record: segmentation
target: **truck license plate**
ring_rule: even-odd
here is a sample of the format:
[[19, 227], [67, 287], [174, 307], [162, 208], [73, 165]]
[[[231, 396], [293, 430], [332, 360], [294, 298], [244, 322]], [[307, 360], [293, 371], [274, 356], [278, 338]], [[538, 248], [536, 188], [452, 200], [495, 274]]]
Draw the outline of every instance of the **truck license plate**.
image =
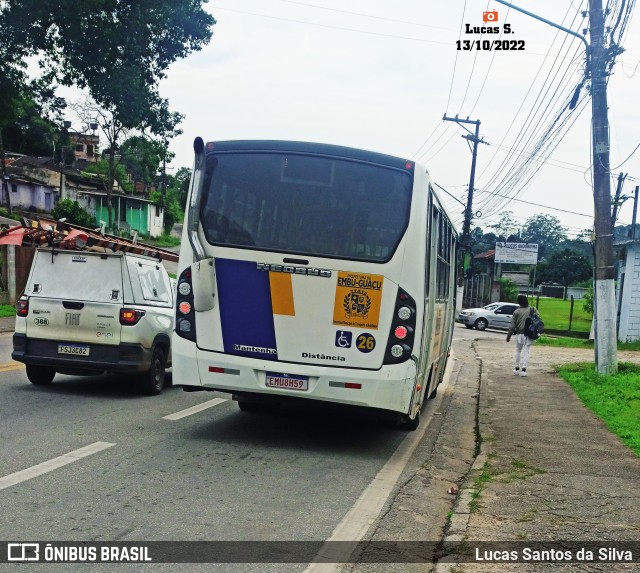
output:
[[266, 375], [266, 387], [303, 391], [308, 391], [308, 382], [309, 380], [307, 376], [293, 375], [279, 373], [267, 372]]
[[87, 356], [90, 354], [90, 349], [88, 346], [70, 345], [58, 344], [58, 354], [78, 355]]

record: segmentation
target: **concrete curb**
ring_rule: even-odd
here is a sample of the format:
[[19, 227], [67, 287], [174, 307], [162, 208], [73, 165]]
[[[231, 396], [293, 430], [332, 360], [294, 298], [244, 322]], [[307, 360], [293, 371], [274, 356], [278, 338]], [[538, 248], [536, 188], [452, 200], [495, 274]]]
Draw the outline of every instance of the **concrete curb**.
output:
[[15, 326], [15, 316], [8, 317], [0, 317], [0, 333], [14, 332]]
[[[454, 504], [447, 528], [442, 541], [445, 546], [451, 544], [463, 542], [466, 538], [472, 512], [471, 505], [475, 498], [474, 493], [473, 480], [475, 476], [481, 473], [488, 459], [490, 451], [490, 445], [481, 438], [486, 435], [486, 418], [481, 413], [486, 410], [486, 385], [487, 381], [482, 366], [482, 358], [478, 354], [475, 341], [472, 346], [476, 354], [476, 358], [480, 363], [480, 378], [478, 386], [478, 403], [476, 415], [476, 429], [479, 442], [479, 452], [464, 479], [464, 485], [460, 490]], [[461, 562], [456, 560], [456, 555], [443, 556], [433, 568], [432, 573], [456, 573], [460, 571]]]

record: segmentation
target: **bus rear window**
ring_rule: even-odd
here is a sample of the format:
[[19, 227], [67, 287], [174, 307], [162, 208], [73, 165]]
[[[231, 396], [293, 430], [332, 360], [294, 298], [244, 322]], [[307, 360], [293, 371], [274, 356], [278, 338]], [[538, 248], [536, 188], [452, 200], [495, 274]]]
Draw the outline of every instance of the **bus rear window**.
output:
[[272, 153], [225, 153], [208, 157], [201, 210], [201, 220], [207, 241], [212, 244], [309, 255], [383, 262], [389, 260], [401, 239], [408, 224], [413, 177], [407, 172], [365, 163], [320, 156]]

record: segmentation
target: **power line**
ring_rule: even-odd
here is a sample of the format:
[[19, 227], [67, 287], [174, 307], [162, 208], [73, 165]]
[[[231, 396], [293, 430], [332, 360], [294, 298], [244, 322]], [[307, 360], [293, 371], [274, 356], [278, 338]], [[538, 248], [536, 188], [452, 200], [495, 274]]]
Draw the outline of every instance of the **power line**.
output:
[[379, 16], [363, 13], [344, 10], [333, 8], [292, 0], [279, 0], [282, 2], [329, 11], [352, 15], [374, 19], [398, 23], [448, 31], [453, 31], [449, 28], [424, 24], [423, 23], [397, 19]]
[[273, 16], [269, 15], [217, 6], [210, 6], [215, 10], [220, 10], [247, 15], [270, 19], [319, 27], [327, 29], [331, 29], [390, 38], [436, 44], [450, 46], [450, 42], [444, 42], [420, 38], [374, 32], [338, 26], [323, 24], [288, 18]]
[[[456, 71], [459, 51], [456, 50], [448, 96], [447, 102], [445, 108], [445, 112], [448, 109], [451, 97]], [[414, 159], [422, 151], [442, 124], [439, 122], [424, 142], [420, 146], [416, 152], [412, 156]], [[450, 128], [450, 124], [446, 124], [444, 132], [426, 149], [419, 159], [423, 159], [426, 155]], [[466, 11], [466, 6], [467, 0], [464, 0], [463, 10], [462, 12], [458, 37], [458, 40], [460, 40], [464, 26], [464, 18]]]
[[621, 163], [615, 167], [611, 168], [613, 170], [617, 169], [620, 167], [630, 159], [640, 147], [640, 144], [638, 144], [635, 148], [625, 160]]
[[480, 189], [476, 189], [477, 192], [484, 193], [491, 195], [507, 198], [511, 201], [515, 201], [547, 209], [566, 213], [580, 216], [587, 217], [593, 219], [593, 215], [588, 215], [583, 213], [579, 213], [574, 211], [562, 209], [520, 199], [515, 198], [505, 195]]
[[[534, 153], [542, 155], [546, 153], [545, 160], [559, 144], [559, 139], [562, 134], [567, 132], [585, 108], [588, 99], [585, 94], [578, 100], [578, 91], [570, 100], [570, 105], [564, 105], [554, 121], [541, 136], [534, 148]], [[514, 170], [510, 167], [510, 174], [504, 178], [497, 186], [497, 190], [511, 188], [515, 190], [512, 197], [523, 191], [543, 166], [543, 162], [536, 168], [532, 168], [532, 158], [523, 162]], [[623, 0], [618, 13], [616, 15], [617, 2], [611, 2], [610, 21], [615, 20], [615, 24], [609, 28], [611, 40], [609, 74], [613, 67], [616, 55], [621, 52], [619, 46], [615, 44], [614, 37], [616, 30], [620, 30], [618, 38], [622, 38], [630, 17], [633, 1], [627, 2]], [[504, 202], [488, 199], [481, 207], [488, 208], [493, 207], [495, 211], [503, 206]], [[564, 117], [560, 122], [559, 120], [564, 113]], [[580, 110], [576, 113], [572, 110]], [[559, 93], [557, 88], [555, 93]], [[568, 109], [570, 113], [565, 113]], [[572, 121], [569, 119], [574, 116]]]
[[[524, 142], [523, 153], [527, 153], [526, 148], [532, 143], [533, 152], [525, 159], [519, 162], [515, 157], [504, 162], [484, 186], [488, 186], [499, 177], [501, 173], [505, 173], [502, 179], [495, 186], [497, 191], [507, 188], [513, 188], [518, 193], [515, 183], [526, 176], [531, 170], [533, 157], [558, 146], [555, 142], [565, 130], [567, 119], [571, 112], [561, 121], [561, 117], [568, 108], [568, 101], [564, 103], [559, 110], [554, 110], [554, 102], [559, 100], [558, 96], [564, 88], [571, 81], [571, 77], [562, 67], [563, 63], [557, 56], [533, 105], [522, 125], [512, 145], [513, 148], [521, 147], [519, 143]], [[489, 198], [481, 207], [498, 209], [503, 203]], [[527, 94], [531, 92], [537, 78], [543, 70], [544, 63], [539, 68]], [[557, 85], [553, 93], [549, 94], [554, 81], [559, 75], [562, 79]], [[556, 117], [545, 129], [545, 118], [552, 115]], [[532, 124], [538, 126], [527, 135], [526, 127]], [[524, 104], [524, 100], [510, 126], [512, 127]], [[547, 54], [551, 51], [558, 36], [557, 32]], [[559, 50], [570, 40], [565, 36]], [[578, 13], [575, 13], [571, 26], [575, 23]], [[527, 179], [529, 183], [539, 168]], [[496, 160], [495, 152], [488, 164]], [[563, 20], [567, 18], [571, 10], [568, 9]], [[573, 58], [580, 48], [576, 48]], [[499, 144], [504, 142], [508, 133]], [[551, 73], [555, 67], [553, 78]], [[537, 142], [533, 143], [537, 135]]]
[[[546, 63], [546, 58], [540, 65], [522, 101], [500, 143], [502, 145], [508, 136], [510, 131], [517, 119], [524, 106], [526, 101], [534, 86]], [[514, 141], [512, 147], [515, 147], [522, 135], [526, 121], [522, 125]], [[482, 177], [496, 157], [496, 153], [494, 153], [479, 176]], [[559, 34], [559, 30], [555, 35], [547, 51], [547, 55], [549, 55]], [[501, 170], [499, 169], [492, 177], [489, 182], [490, 183], [495, 179], [497, 175]], [[570, 10], [568, 9], [564, 18], [566, 18]], [[562, 48], [564, 41], [560, 47]]]
[[496, 147], [504, 151], [519, 155], [525, 155], [530, 157], [535, 161], [539, 161], [547, 163], [555, 167], [582, 173], [586, 169], [584, 166], [560, 160], [547, 158], [548, 159], [542, 158], [532, 153], [494, 143], [487, 142], [489, 146]]
[[[447, 102], [445, 108], [445, 114], [448, 109], [450, 102], [455, 75], [458, 58], [459, 50], [455, 50], [455, 57], [451, 80], [449, 90]], [[464, 26], [464, 18], [466, 11], [467, 0], [464, 0], [464, 2], [459, 31], [458, 40], [460, 40], [462, 34], [462, 30]]]

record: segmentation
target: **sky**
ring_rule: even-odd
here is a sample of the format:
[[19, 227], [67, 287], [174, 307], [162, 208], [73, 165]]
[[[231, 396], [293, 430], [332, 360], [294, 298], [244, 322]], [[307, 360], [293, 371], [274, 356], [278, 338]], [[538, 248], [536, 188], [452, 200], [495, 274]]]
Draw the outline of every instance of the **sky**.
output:
[[[583, 76], [585, 47], [580, 40], [492, 0], [449, 0], [445, 2], [410, 0], [214, 0], [205, 7], [217, 20], [212, 41], [202, 50], [172, 65], [160, 86], [160, 94], [169, 99], [172, 109], [184, 114], [183, 134], [172, 141], [173, 169], [193, 164], [192, 140], [199, 135], [206, 141], [242, 139], [287, 139], [344, 145], [382, 152], [422, 162], [436, 182], [456, 198], [440, 193], [460, 229], [470, 176], [472, 155], [462, 127], [442, 116], [481, 121], [477, 161], [472, 225], [487, 229], [509, 210], [520, 225], [538, 213], [557, 216], [570, 237], [593, 225], [593, 193], [591, 179], [591, 99], [583, 88], [572, 114], [566, 108]], [[608, 86], [613, 196], [620, 171], [627, 174], [621, 194], [631, 197], [640, 178], [640, 136], [639, 92], [640, 84], [640, 24], [634, 10], [621, 42], [626, 51], [619, 56]], [[581, 34], [588, 26], [586, 0], [521, 0], [515, 4]], [[457, 41], [482, 42], [507, 39], [523, 50], [457, 50]], [[465, 27], [502, 26], [510, 23], [512, 34], [466, 34]], [[632, 198], [622, 205], [618, 222], [629, 225], [632, 218]], [[604, 0], [614, 13], [632, 0]], [[492, 12], [497, 21], [483, 22], [483, 12]]]

